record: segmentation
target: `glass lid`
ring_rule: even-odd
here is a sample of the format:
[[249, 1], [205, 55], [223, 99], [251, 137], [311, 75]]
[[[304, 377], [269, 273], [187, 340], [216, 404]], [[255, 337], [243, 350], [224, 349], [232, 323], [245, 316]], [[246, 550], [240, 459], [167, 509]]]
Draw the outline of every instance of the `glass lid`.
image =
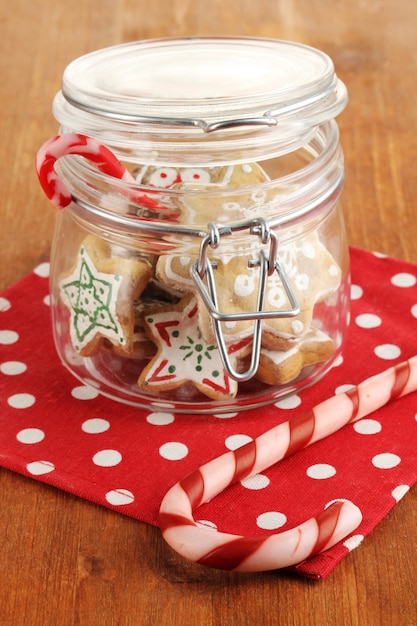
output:
[[332, 60], [324, 53], [308, 46], [280, 40], [247, 38], [174, 38], [129, 43], [100, 50], [81, 57], [70, 64], [64, 72], [62, 94], [67, 103], [79, 110], [120, 121], [135, 123], [159, 123], [171, 125], [189, 125], [209, 132], [228, 127], [258, 125], [273, 126], [282, 121], [286, 124], [305, 122], [316, 124], [331, 119], [343, 109], [347, 99], [345, 86], [336, 77]]

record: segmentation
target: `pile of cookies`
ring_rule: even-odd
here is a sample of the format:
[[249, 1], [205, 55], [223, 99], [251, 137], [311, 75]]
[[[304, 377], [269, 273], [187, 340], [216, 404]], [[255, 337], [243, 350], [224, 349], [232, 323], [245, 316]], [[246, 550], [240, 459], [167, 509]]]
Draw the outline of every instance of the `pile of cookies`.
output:
[[[218, 400], [234, 398], [238, 392], [238, 384], [225, 370], [214, 335], [212, 320], [189, 272], [198, 255], [198, 242], [190, 254], [166, 252], [157, 257], [123, 250], [93, 235], [87, 235], [80, 246], [74, 266], [59, 279], [59, 296], [68, 313], [69, 335], [73, 349], [82, 357], [92, 357], [104, 349], [137, 362], [138, 387], [148, 393], [155, 394], [191, 384], [207, 397]], [[256, 378], [269, 385], [284, 385], [297, 378], [306, 366], [328, 361], [335, 350], [334, 342], [322, 329], [315, 327], [313, 313], [315, 306], [337, 290], [341, 282], [341, 270], [314, 230], [304, 233], [294, 231], [278, 249], [278, 256], [300, 306], [298, 316], [269, 319], [263, 323], [261, 356]], [[179, 222], [188, 225], [213, 222], [232, 223], [253, 216], [265, 199], [249, 188], [268, 179], [258, 164], [247, 164], [203, 169], [140, 167], [135, 174], [139, 183], [160, 188], [201, 191], [197, 193], [180, 195]], [[236, 313], [256, 310], [259, 269], [253, 262], [257, 258], [259, 245], [247, 244], [210, 250], [210, 260], [214, 265], [219, 310], [225, 313]], [[231, 363], [236, 371], [243, 371], [250, 359], [253, 329], [253, 321], [242, 320], [221, 323]], [[279, 276], [275, 273], [268, 277], [264, 309], [271, 311], [288, 309], [288, 298]], [[223, 188], [247, 188], [244, 202], [227, 201], [214, 208], [209, 191]]]

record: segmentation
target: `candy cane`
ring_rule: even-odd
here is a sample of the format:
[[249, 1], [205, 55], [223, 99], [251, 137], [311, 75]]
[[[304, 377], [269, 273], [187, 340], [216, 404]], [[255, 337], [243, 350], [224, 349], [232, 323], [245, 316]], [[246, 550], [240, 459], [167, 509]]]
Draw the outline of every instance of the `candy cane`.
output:
[[[58, 159], [66, 155], [76, 155], [84, 157], [95, 164], [100, 171], [118, 179], [135, 183], [135, 179], [108, 148], [92, 138], [78, 133], [68, 133], [51, 138], [42, 145], [37, 154], [36, 161], [36, 168], [40, 183], [46, 195], [57, 208], [64, 208], [73, 200], [72, 195], [55, 170], [55, 164]], [[150, 208], [161, 208], [156, 201], [143, 194], [134, 194], [133, 190], [129, 192], [130, 198]]]
[[294, 565], [333, 546], [357, 528], [363, 518], [359, 508], [349, 501], [337, 501], [316, 516], [294, 528], [271, 536], [247, 537], [214, 531], [197, 525], [193, 517], [193, 510], [211, 499], [232, 484], [266, 469], [275, 463], [301, 449], [332, 434], [348, 423], [353, 423], [395, 399], [417, 390], [417, 355], [408, 360], [368, 379], [344, 393], [333, 396], [297, 417], [274, 427], [247, 444], [233, 451], [228, 452], [204, 465], [171, 488], [163, 499], [160, 509], [160, 523], [163, 536], [169, 545], [183, 556], [191, 560], [214, 568], [243, 571], [265, 571]]

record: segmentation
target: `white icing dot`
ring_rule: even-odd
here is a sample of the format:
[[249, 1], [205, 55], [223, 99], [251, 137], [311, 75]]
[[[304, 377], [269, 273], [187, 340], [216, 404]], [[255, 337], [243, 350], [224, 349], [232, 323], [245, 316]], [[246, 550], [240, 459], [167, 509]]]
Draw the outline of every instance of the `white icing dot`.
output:
[[296, 288], [300, 291], [304, 291], [308, 290], [310, 280], [308, 275], [306, 274], [301, 274], [295, 277], [295, 284]]
[[315, 479], [320, 479], [318, 480], [330, 478], [336, 474], [336, 470], [333, 465], [322, 463], [324, 464], [318, 464], [312, 465], [308, 468], [306, 472], [309, 477]]
[[117, 465], [122, 461], [122, 456], [120, 452], [116, 450], [110, 449], [106, 449], [98, 452], [93, 456], [93, 461], [95, 465], [102, 467], [112, 467]]
[[130, 504], [135, 500], [134, 494], [130, 491], [126, 489], [116, 489], [110, 491], [105, 494], [105, 497], [108, 503], [115, 506], [118, 506]]
[[414, 305], [413, 305], [411, 309], [411, 313], [414, 318], [417, 318], [417, 304], [416, 304]]
[[170, 413], [160, 412], [155, 412], [150, 414], [146, 417], [146, 421], [150, 424], [160, 426], [171, 424], [175, 420], [174, 415]]
[[343, 545], [350, 551], [351, 551], [358, 547], [362, 542], [364, 538], [364, 536], [360, 534], [357, 534], [350, 537], [343, 542]]
[[27, 464], [26, 468], [29, 473], [33, 475], [38, 476], [50, 473], [50, 472], [54, 471], [55, 467], [52, 462], [48, 461], [40, 460], [42, 461], [37, 461]]
[[374, 314], [369, 313], [365, 313], [357, 316], [355, 319], [357, 325], [362, 328], [376, 328], [382, 324], [382, 321], [380, 317]]
[[8, 311], [11, 307], [11, 304], [9, 300], [3, 297], [0, 297], [0, 312], [4, 312]]
[[337, 265], [333, 264], [329, 267], [328, 271], [329, 275], [333, 277], [338, 276], [339, 274], [339, 269]]
[[401, 459], [398, 455], [391, 453], [382, 453], [373, 457], [372, 464], [376, 467], [380, 469], [390, 469], [400, 464]]
[[225, 442], [225, 446], [230, 450], [235, 450], [239, 448], [249, 442], [253, 439], [247, 435], [241, 434], [236, 434], [230, 436], [226, 438]]
[[217, 525], [211, 521], [207, 520], [199, 520], [195, 522], [198, 527], [215, 531], [217, 531]]
[[243, 164], [242, 167], [242, 171], [245, 173], [250, 173], [252, 172], [252, 168], [250, 164]]
[[399, 357], [401, 353], [401, 351], [399, 347], [393, 344], [382, 344], [377, 346], [374, 350], [375, 354], [380, 358], [386, 360], [390, 360], [395, 359]]
[[407, 273], [398, 273], [391, 278], [391, 282], [394, 286], [406, 288], [414, 286], [417, 282], [417, 278], [413, 274]]
[[245, 274], [241, 274], [236, 276], [234, 283], [234, 293], [239, 297], [246, 297], [252, 294], [255, 288], [254, 278]]
[[14, 394], [8, 398], [8, 403], [12, 408], [23, 409], [31, 407], [36, 402], [36, 398], [32, 394], [26, 393], [21, 393], [19, 394]]
[[168, 442], [159, 447], [159, 452], [162, 457], [168, 460], [180, 460], [184, 458], [188, 455], [188, 449], [186, 445], [180, 442]]
[[401, 500], [409, 490], [411, 486], [407, 485], [400, 485], [393, 489], [392, 494], [393, 497], [397, 502]]
[[81, 386], [77, 386], [72, 389], [71, 394], [75, 399], [83, 400], [87, 400], [96, 398], [100, 394], [97, 390], [93, 388], [88, 386], [83, 385]]
[[23, 363], [18, 361], [11, 361], [0, 364], [0, 372], [6, 375], [18, 375], [23, 373], [27, 370], [27, 366]]
[[268, 487], [270, 483], [270, 479], [266, 476], [262, 474], [257, 474], [244, 479], [241, 482], [242, 486], [250, 490], [260, 490]]
[[351, 286], [351, 291], [350, 296], [352, 300], [356, 300], [361, 298], [363, 294], [363, 289], [359, 285], [353, 284]]
[[33, 444], [38, 443], [45, 438], [45, 433], [41, 429], [35, 428], [27, 428], [18, 432], [16, 436], [17, 440], [21, 443], [28, 444]]
[[47, 278], [49, 276], [50, 270], [50, 266], [49, 262], [45, 262], [38, 265], [38, 266], [34, 268], [33, 272], [37, 275], [43, 278]]
[[83, 423], [81, 427], [84, 432], [88, 434], [97, 434], [105, 432], [110, 428], [110, 424], [107, 420], [99, 418], [92, 418], [87, 420]]
[[300, 397], [296, 394], [295, 394], [288, 396], [276, 402], [275, 405], [277, 408], [284, 409], [291, 409], [296, 408], [300, 405], [302, 401]]
[[17, 342], [19, 340], [19, 336], [17, 332], [10, 330], [0, 330], [0, 344], [6, 345], [10, 345]]
[[381, 423], [374, 419], [361, 419], [353, 424], [354, 430], [359, 434], [369, 435], [374, 434], [381, 432], [382, 428]]
[[264, 529], [273, 530], [281, 527], [286, 524], [287, 518], [283, 513], [274, 511], [270, 511], [261, 514], [257, 516], [256, 521], [258, 527]]
[[291, 327], [294, 334], [301, 334], [304, 328], [304, 327], [303, 323], [299, 320], [295, 320], [291, 322]]
[[303, 242], [303, 243], [301, 247], [301, 253], [306, 257], [310, 259], [314, 259], [316, 255], [315, 248], [311, 243], [307, 242]]

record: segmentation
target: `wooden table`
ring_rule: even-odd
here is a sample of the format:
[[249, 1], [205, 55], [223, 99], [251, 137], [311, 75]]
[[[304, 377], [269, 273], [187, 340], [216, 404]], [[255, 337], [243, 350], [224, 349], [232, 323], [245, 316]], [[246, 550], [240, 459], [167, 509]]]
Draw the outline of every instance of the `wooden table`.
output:
[[[12, 5], [1, 0], [0, 89], [1, 166], [0, 289], [7, 287], [49, 256], [55, 213], [40, 189], [33, 168], [34, 155], [42, 142], [56, 132], [57, 125], [50, 111], [52, 97], [60, 87], [62, 71], [69, 61], [88, 51], [124, 41], [154, 37], [209, 34], [262, 36], [295, 40], [320, 48], [333, 57], [338, 73], [348, 86], [351, 103], [339, 119], [346, 158], [345, 214], [350, 243], [417, 262], [416, 209], [417, 115], [415, 33], [417, 21], [416, 0], [359, 0], [350, 3], [343, 0], [166, 0], [151, 2], [147, 0], [57, 0], [48, 4], [43, 0], [14, 0]], [[2, 469], [0, 475], [0, 623], [4, 626], [220, 625], [308, 625], [388, 626], [417, 624], [416, 578], [417, 492], [413, 488], [356, 551], [343, 560], [326, 582], [312, 583], [281, 572], [247, 575], [221, 573], [183, 562], [166, 547], [158, 530]]]

